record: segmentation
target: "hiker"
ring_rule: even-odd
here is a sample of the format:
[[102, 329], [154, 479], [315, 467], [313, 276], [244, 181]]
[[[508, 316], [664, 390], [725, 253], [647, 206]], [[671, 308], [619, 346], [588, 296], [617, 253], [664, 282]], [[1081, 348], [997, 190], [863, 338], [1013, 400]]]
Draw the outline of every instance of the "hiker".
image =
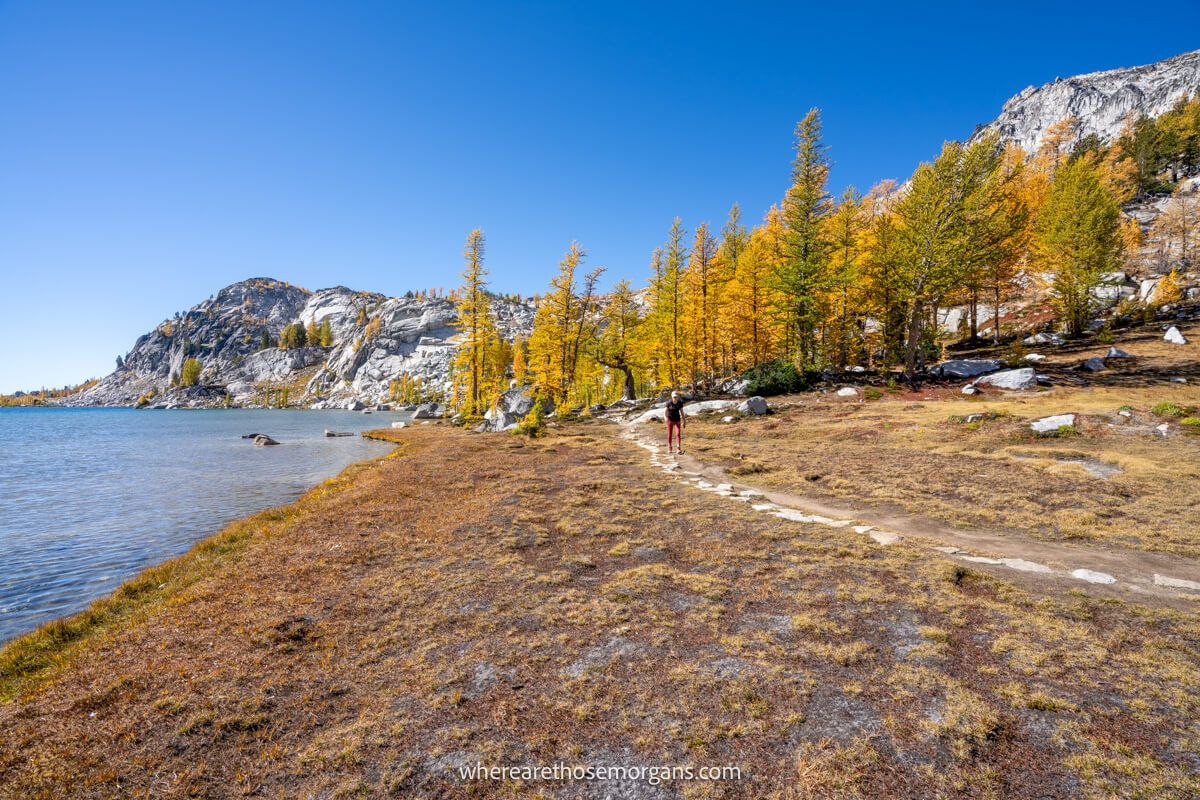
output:
[[672, 454], [672, 437], [674, 437], [676, 452], [682, 455], [682, 432], [685, 416], [683, 412], [684, 403], [678, 391], [672, 391], [670, 399], [665, 408], [665, 416], [668, 439], [668, 454]]

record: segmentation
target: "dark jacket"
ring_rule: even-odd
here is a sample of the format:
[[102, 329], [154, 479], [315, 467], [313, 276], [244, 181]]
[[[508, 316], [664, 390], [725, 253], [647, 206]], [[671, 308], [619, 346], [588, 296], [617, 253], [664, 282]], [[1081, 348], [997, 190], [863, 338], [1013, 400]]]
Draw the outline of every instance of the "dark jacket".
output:
[[665, 407], [666, 419], [671, 422], [681, 422], [682, 418], [682, 411], [684, 404], [682, 398], [679, 402], [669, 401]]

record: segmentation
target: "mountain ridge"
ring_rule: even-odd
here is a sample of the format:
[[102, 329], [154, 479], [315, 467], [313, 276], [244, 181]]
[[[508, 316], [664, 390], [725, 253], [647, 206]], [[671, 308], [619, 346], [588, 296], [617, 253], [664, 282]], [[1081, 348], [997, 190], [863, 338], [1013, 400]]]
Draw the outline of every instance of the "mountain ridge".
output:
[[[258, 277], [230, 284], [195, 306], [164, 321], [140, 337], [118, 363], [118, 368], [93, 386], [63, 401], [63, 405], [212, 407], [220, 405], [257, 406], [270, 403], [269, 391], [288, 389], [290, 402], [321, 408], [354, 408], [389, 400], [391, 382], [406, 374], [433, 392], [445, 392], [455, 347], [457, 308], [448, 297], [394, 297], [337, 286], [311, 291], [277, 279]], [[531, 332], [534, 310], [530, 304], [494, 296], [493, 309], [500, 334], [509, 340]], [[333, 339], [331, 346], [277, 347], [283, 328], [295, 323], [306, 326], [328, 323]], [[174, 386], [187, 358], [201, 362], [201, 376], [195, 387]], [[271, 344], [264, 347], [264, 333]]]
[[1078, 139], [1094, 133], [1106, 142], [1118, 135], [1129, 114], [1156, 117], [1169, 110], [1181, 99], [1200, 92], [1200, 49], [1148, 64], [1104, 70], [1062, 78], [1037, 86], [1029, 86], [1006, 101], [999, 115], [991, 122], [978, 126], [967, 141], [974, 141], [992, 131], [998, 132], [1003, 140], [1015, 142], [1031, 154], [1036, 151], [1050, 126], [1069, 117], [1079, 119]]

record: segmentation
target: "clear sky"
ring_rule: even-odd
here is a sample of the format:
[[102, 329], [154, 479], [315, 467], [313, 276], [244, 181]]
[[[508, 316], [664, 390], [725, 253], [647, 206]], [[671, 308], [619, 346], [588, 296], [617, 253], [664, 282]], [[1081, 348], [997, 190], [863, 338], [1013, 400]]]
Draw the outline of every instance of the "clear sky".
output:
[[704, 3], [204, 2], [0, 2], [0, 392], [64, 384], [108, 372], [139, 334], [238, 279], [269, 275], [311, 288], [340, 284], [392, 294], [457, 283], [463, 237], [472, 226], [485, 228], [494, 289], [530, 293], [542, 290], [571, 239], [579, 240], [610, 276], [645, 280], [650, 253], [678, 214], [690, 229], [703, 220], [719, 227], [734, 200], [753, 223], [786, 189], [793, 124], [813, 105], [822, 108], [833, 162], [832, 189], [904, 177], [946, 139], [963, 137], [997, 114], [1005, 98], [1027, 86], [1086, 71], [1146, 63], [1200, 47], [1195, 31], [1197, 2], [1156, 2], [1151, 16], [1128, 4], [838, 3]]

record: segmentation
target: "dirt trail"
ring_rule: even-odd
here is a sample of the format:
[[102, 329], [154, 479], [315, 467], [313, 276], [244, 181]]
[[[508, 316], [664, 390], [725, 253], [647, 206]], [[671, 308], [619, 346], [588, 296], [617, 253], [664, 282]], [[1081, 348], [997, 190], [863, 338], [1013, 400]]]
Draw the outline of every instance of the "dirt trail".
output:
[[623, 436], [650, 452], [651, 464], [700, 490], [710, 491], [738, 502], [753, 502], [753, 509], [805, 524], [819, 524], [846, 528], [848, 535], [868, 535], [882, 546], [905, 542], [929, 549], [931, 555], [962, 561], [975, 568], [1040, 589], [1077, 589], [1091, 594], [1123, 598], [1195, 610], [1200, 599], [1200, 561], [1172, 554], [1152, 553], [1107, 546], [1048, 542], [1012, 532], [961, 529], [936, 520], [895, 512], [856, 507], [795, 494], [732, 479], [723, 467], [702, 462], [692, 454], [666, 455], [660, 438], [642, 426], [622, 423]]

